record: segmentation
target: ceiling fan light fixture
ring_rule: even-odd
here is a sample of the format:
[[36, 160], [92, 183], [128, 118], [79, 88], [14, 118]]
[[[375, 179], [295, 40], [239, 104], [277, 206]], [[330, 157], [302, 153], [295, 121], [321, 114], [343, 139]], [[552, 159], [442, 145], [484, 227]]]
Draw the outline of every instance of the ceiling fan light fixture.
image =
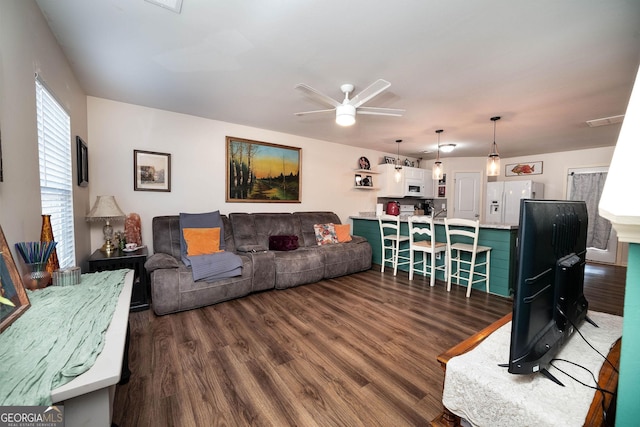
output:
[[336, 107], [336, 123], [341, 126], [350, 126], [355, 124], [356, 118], [355, 119], [356, 113], [356, 108], [352, 105], [347, 104]]
[[456, 144], [455, 144], [449, 143], [451, 144], [446, 144], [440, 145], [440, 151], [444, 153], [449, 153], [453, 152], [456, 147]]
[[501, 119], [500, 115], [491, 118], [494, 124], [494, 139], [492, 145], [490, 154], [488, 155], [486, 168], [487, 176], [499, 176], [500, 172], [500, 157], [498, 152], [497, 145], [495, 140], [496, 130], [496, 121]]

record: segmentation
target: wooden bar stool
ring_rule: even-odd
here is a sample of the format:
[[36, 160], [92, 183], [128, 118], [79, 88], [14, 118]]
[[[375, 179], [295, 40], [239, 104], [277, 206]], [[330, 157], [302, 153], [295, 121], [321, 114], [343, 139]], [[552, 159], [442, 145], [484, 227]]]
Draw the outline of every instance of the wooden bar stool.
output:
[[400, 220], [399, 216], [391, 215], [380, 215], [378, 219], [380, 231], [382, 252], [381, 257], [381, 272], [384, 272], [386, 263], [390, 262], [394, 270], [394, 276], [398, 275], [397, 274], [398, 265], [405, 265], [409, 264], [409, 247], [408, 243], [409, 239], [409, 235], [401, 235], [400, 230]]
[[[425, 276], [430, 275], [430, 286], [434, 286], [436, 271], [442, 271], [445, 279], [447, 278], [446, 269], [446, 263], [444, 262], [439, 266], [436, 265], [436, 253], [446, 254], [446, 242], [436, 242], [435, 237], [435, 231], [433, 223], [433, 217], [429, 216], [410, 216], [408, 219], [409, 232], [410, 258], [409, 280], [413, 280], [414, 273], [419, 273]], [[416, 261], [415, 258], [416, 253], [422, 253], [422, 261]], [[420, 263], [423, 265], [420, 270]], [[415, 267], [418, 263], [418, 268]]]
[[[454, 218], [445, 218], [445, 227], [447, 239], [447, 262], [448, 268], [447, 291], [450, 291], [452, 279], [456, 279], [456, 284], [460, 284], [460, 280], [466, 280], [467, 284], [466, 298], [470, 296], [471, 290], [474, 283], [485, 282], [486, 292], [489, 293], [490, 267], [490, 257], [491, 247], [478, 245], [479, 227], [479, 221], [466, 219]], [[477, 263], [477, 254], [484, 253], [485, 255], [484, 261]], [[452, 236], [459, 236], [458, 241], [453, 241]], [[455, 270], [452, 266], [455, 262]]]

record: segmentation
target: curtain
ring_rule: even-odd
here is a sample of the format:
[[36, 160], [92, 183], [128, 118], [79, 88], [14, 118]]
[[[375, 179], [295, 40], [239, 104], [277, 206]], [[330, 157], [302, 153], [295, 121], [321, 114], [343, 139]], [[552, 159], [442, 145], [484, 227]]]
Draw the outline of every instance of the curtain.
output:
[[586, 203], [588, 214], [587, 247], [593, 247], [599, 249], [606, 249], [609, 239], [612, 227], [610, 221], [600, 216], [598, 206], [607, 176], [607, 172], [596, 172], [594, 173], [585, 173], [573, 174], [571, 189], [571, 200], [582, 200]]

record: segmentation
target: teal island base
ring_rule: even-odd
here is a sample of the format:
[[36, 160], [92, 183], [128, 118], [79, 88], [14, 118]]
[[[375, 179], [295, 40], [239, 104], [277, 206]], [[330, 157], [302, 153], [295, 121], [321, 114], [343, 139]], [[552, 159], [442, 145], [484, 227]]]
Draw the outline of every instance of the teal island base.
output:
[[[500, 224], [480, 224], [479, 245], [491, 246], [490, 293], [506, 297], [511, 297], [511, 286], [515, 283], [516, 271], [516, 252], [517, 226]], [[380, 265], [382, 260], [381, 237], [377, 217], [351, 217], [353, 224], [353, 234], [364, 237], [369, 241], [372, 247], [372, 260], [374, 264]], [[443, 220], [436, 220], [436, 241], [446, 242], [445, 228]], [[406, 220], [401, 220], [401, 233], [408, 236], [408, 225]], [[480, 283], [473, 286], [474, 291], [485, 291], [484, 284]], [[442, 271], [437, 271], [436, 279], [446, 281]], [[408, 272], [408, 265], [399, 266], [399, 270]], [[438, 263], [444, 262], [443, 258]]]

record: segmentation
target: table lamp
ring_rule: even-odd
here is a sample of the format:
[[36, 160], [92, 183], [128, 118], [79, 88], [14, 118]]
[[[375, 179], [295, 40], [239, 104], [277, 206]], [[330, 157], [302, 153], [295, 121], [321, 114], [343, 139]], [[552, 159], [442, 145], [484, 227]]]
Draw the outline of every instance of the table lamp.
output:
[[110, 221], [115, 220], [123, 220], [125, 216], [124, 212], [119, 207], [114, 196], [98, 196], [92, 208], [86, 217], [86, 221], [104, 221], [106, 222], [103, 228], [103, 233], [105, 242], [101, 249], [101, 250], [107, 254], [111, 254], [116, 249], [112, 242], [113, 234], [113, 228], [110, 224]]

